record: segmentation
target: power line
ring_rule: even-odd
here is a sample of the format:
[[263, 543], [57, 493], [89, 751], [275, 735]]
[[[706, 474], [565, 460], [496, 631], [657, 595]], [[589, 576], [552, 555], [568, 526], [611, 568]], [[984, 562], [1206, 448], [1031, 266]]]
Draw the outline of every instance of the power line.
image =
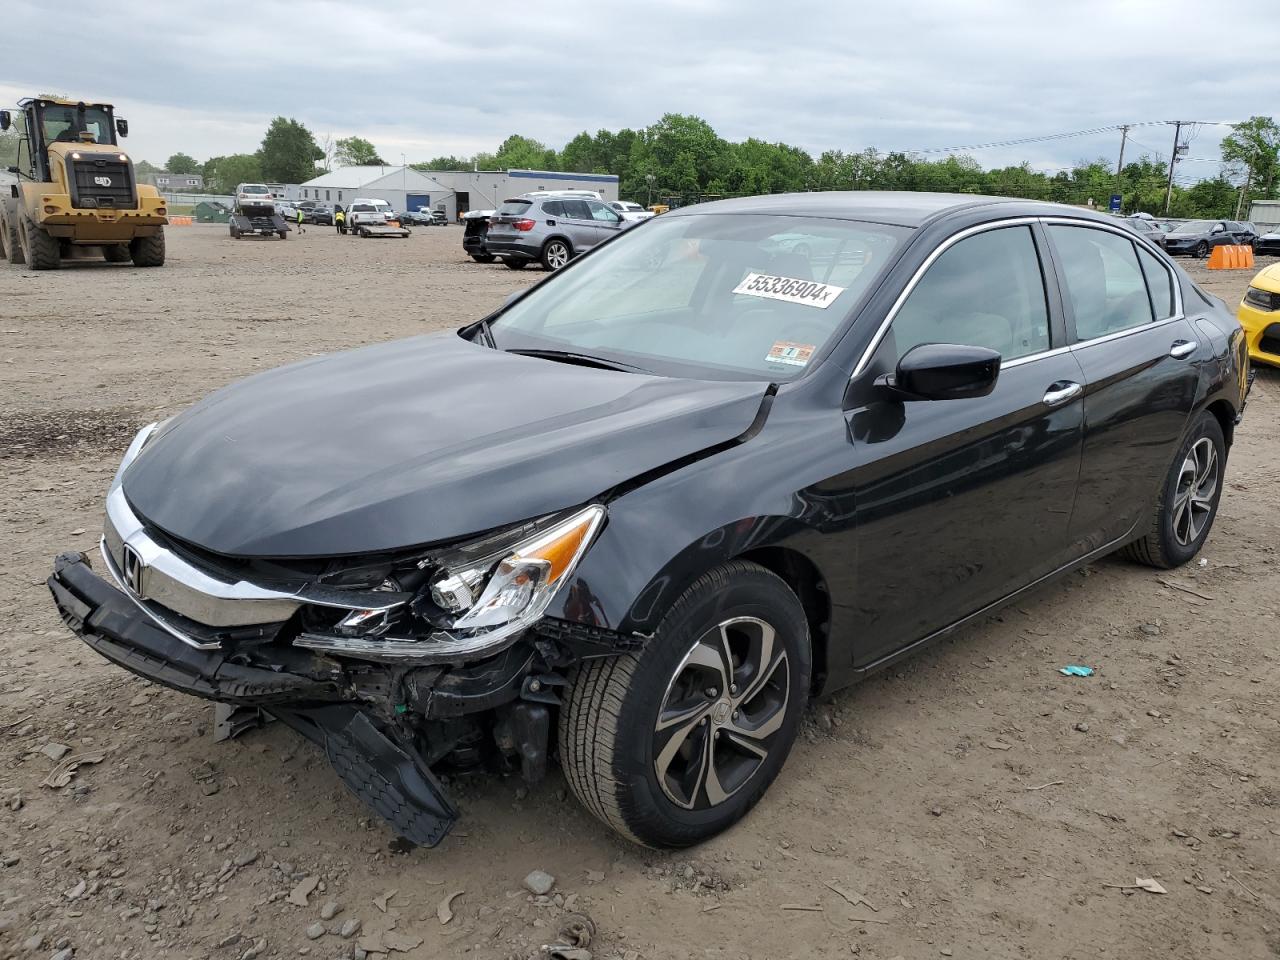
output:
[[1236, 122], [1202, 121], [1145, 121], [1125, 124], [1115, 124], [1075, 131], [974, 144], [935, 148], [928, 148], [906, 151], [910, 153], [930, 154], [935, 153], [949, 153], [1014, 146], [1039, 142], [1046, 142], [1112, 132], [1141, 127], [1177, 125], [1186, 127], [1212, 125], [1236, 126]]

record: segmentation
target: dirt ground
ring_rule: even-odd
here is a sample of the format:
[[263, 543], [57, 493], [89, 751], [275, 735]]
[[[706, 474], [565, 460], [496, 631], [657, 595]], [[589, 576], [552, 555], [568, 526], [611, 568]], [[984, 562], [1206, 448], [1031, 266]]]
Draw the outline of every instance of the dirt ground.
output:
[[[131, 433], [236, 377], [314, 354], [461, 324], [541, 275], [466, 260], [457, 227], [417, 230], [409, 240], [356, 241], [319, 227], [284, 241], [230, 241], [221, 227], [170, 228], [168, 265], [158, 271], [88, 262], [43, 275], [0, 266], [0, 760], [0, 957], [116, 958], [348, 957], [380, 947], [396, 957], [528, 958], [553, 941], [567, 912], [585, 912], [595, 921], [594, 957], [660, 960], [805, 957], [914, 958], [1255, 958], [1280, 956], [1280, 555], [1280, 374], [1261, 371], [1232, 452], [1220, 517], [1199, 563], [1164, 575], [1110, 558], [1086, 568], [887, 673], [813, 706], [792, 759], [755, 812], [728, 834], [684, 854], [655, 854], [619, 840], [567, 798], [558, 770], [529, 794], [516, 781], [480, 774], [451, 784], [464, 816], [439, 849], [399, 852], [385, 828], [348, 795], [319, 753], [278, 724], [214, 744], [211, 705], [146, 683], [99, 659], [61, 625], [43, 582], [56, 552], [95, 547], [105, 490]], [[43, 786], [60, 744], [90, 759], [62, 789]], [[1192, 265], [1213, 291], [1238, 303], [1249, 273], [1208, 274]], [[539, 901], [521, 887], [534, 868], [555, 875], [555, 892]], [[1097, 667], [1094, 678], [1066, 678], [1057, 668], [1073, 662]], [[1167, 894], [1123, 888], [1138, 878], [1158, 880]], [[362, 931], [344, 939], [342, 925], [355, 919]], [[437, 907], [453, 894], [448, 924]]]

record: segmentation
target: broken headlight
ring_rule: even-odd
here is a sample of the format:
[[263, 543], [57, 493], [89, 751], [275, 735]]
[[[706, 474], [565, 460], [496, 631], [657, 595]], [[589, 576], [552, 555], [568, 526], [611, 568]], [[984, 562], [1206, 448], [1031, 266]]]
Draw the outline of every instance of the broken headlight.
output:
[[566, 517], [527, 527], [505, 537], [499, 535], [418, 561], [412, 569], [392, 574], [382, 589], [403, 591], [412, 583], [417, 590], [409, 603], [392, 611], [352, 610], [328, 631], [305, 630], [295, 641], [295, 645], [363, 658], [428, 662], [456, 661], [494, 654], [542, 616], [561, 585], [567, 580], [597, 533], [605, 513], [603, 506], [591, 505]]

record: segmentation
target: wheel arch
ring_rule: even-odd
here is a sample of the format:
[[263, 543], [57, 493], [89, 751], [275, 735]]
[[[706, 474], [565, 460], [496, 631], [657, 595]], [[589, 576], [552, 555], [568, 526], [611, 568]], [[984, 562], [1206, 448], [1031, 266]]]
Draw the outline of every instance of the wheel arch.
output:
[[785, 546], [774, 545], [749, 549], [737, 555], [734, 559], [746, 560], [764, 567], [784, 581], [801, 602], [808, 623], [812, 656], [811, 692], [817, 693], [823, 687], [826, 679], [831, 609], [830, 593], [825, 579], [816, 564], [805, 554]]
[[558, 240], [564, 242], [572, 258], [575, 254], [575, 246], [567, 235], [560, 233], [553, 233], [544, 240], [540, 248], [540, 254], [545, 251], [548, 245], [554, 241]]
[[1235, 409], [1229, 401], [1222, 397], [1211, 402], [1206, 406], [1205, 410], [1214, 416], [1221, 428], [1225, 444], [1229, 450], [1232, 444], [1236, 415]]

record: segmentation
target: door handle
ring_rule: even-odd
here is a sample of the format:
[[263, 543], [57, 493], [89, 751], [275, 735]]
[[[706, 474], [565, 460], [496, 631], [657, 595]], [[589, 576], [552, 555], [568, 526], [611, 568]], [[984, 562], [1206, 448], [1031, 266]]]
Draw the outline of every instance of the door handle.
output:
[[1069, 402], [1083, 395], [1083, 387], [1078, 383], [1070, 381], [1059, 381], [1050, 385], [1043, 398], [1043, 402], [1046, 406], [1053, 407], [1059, 406]]
[[1181, 340], [1177, 340], [1170, 346], [1169, 355], [1176, 359], [1184, 359], [1192, 355], [1198, 347], [1197, 341]]

